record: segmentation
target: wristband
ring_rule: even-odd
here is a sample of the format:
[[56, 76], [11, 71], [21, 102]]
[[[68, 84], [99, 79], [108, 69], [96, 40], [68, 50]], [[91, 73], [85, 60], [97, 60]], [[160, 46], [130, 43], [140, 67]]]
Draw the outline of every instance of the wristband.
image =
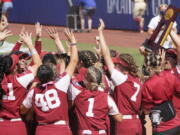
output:
[[36, 49], [34, 47], [31, 51], [31, 53], [32, 55], [37, 54], [38, 54]]
[[73, 46], [77, 44], [78, 43], [71, 43], [68, 45]]

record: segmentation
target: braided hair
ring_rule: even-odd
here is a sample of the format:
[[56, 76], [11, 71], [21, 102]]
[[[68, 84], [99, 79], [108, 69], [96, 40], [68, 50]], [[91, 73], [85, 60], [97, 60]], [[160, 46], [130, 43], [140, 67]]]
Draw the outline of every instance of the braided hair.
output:
[[87, 68], [94, 65], [97, 61], [98, 63], [98, 59], [95, 54], [96, 53], [91, 52], [93, 51], [84, 50], [82, 51], [80, 51], [78, 55], [79, 55], [79, 60], [85, 68]]
[[128, 64], [128, 67], [123, 67], [124, 70], [126, 70], [132, 75], [136, 77], [138, 77], [138, 70], [139, 72], [138, 67], [135, 62], [132, 56], [133, 55], [127, 54], [120, 54], [119, 57], [120, 59], [124, 61], [124, 62]]
[[149, 75], [153, 75], [154, 73], [159, 74], [164, 68], [164, 66], [162, 64], [163, 61], [160, 55], [158, 54], [152, 53], [148, 53], [145, 58], [145, 62], [144, 65], [146, 69], [147, 72], [148, 70], [149, 74]]
[[12, 63], [13, 65], [13, 62], [10, 56], [8, 55], [9, 56], [0, 57], [0, 62], [1, 60], [0, 65], [0, 109], [2, 109], [2, 101], [1, 103], [2, 99], [3, 95], [4, 95], [4, 91], [2, 87], [2, 82], [4, 78], [4, 74], [5, 75], [9, 74], [9, 68], [10, 70]]

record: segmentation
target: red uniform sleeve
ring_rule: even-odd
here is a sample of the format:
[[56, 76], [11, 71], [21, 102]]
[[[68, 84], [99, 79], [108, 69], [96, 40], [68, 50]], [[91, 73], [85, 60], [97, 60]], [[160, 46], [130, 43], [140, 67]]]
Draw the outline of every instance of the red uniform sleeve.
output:
[[[40, 41], [35, 41], [35, 48], [39, 55], [41, 54], [42, 46], [42, 42]], [[31, 63], [28, 65], [31, 66], [34, 64], [32, 60]]]
[[154, 106], [153, 103], [153, 98], [150, 90], [147, 85], [144, 85], [143, 87], [142, 94], [143, 92], [142, 101], [142, 105], [143, 109], [148, 110], [149, 110]]
[[180, 97], [180, 79], [176, 77], [175, 78], [174, 84], [175, 90], [175, 94], [179, 99]]
[[42, 42], [40, 41], [35, 41], [35, 48], [39, 55], [40, 55], [42, 48]]
[[17, 42], [16, 43], [11, 52], [14, 52], [19, 51], [22, 44], [23, 43]]

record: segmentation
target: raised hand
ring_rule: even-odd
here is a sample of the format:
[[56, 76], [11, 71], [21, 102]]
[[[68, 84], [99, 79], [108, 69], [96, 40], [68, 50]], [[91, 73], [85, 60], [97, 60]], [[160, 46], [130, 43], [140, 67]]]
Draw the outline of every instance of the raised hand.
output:
[[12, 35], [11, 31], [9, 30], [5, 30], [2, 32], [0, 32], [0, 41], [2, 41], [6, 39], [8, 37]]
[[69, 30], [71, 29], [66, 28], [65, 30], [65, 34], [68, 40], [71, 44], [76, 44], [77, 42], [75, 37], [72, 31]]
[[95, 41], [96, 39], [96, 47], [94, 47], [95, 51], [98, 56], [101, 56], [101, 52], [100, 41], [99, 42], [100, 38], [99, 36], [96, 36]]
[[[20, 34], [24, 33], [25, 29], [25, 26], [23, 26], [20, 32]], [[21, 37], [20, 36], [18, 42], [22, 43], [23, 41]]]
[[59, 39], [59, 35], [56, 28], [47, 28], [46, 30], [50, 37], [51, 38], [54, 40], [55, 40]]
[[5, 30], [8, 26], [8, 22], [7, 17], [3, 15], [1, 18], [0, 26], [0, 30], [1, 32]]
[[39, 40], [41, 38], [42, 34], [42, 24], [41, 26], [39, 22], [38, 21], [35, 25], [35, 30], [36, 36], [36, 40]]
[[32, 33], [24, 32], [19, 35], [22, 40], [28, 47], [33, 46], [32, 42], [32, 38], [30, 37], [32, 37]]
[[100, 17], [99, 21], [99, 25], [98, 30], [99, 32], [104, 30], [105, 26], [104, 22]]
[[158, 54], [160, 57], [161, 61], [161, 65], [163, 65], [165, 62], [165, 55], [166, 53], [164, 49], [159, 49], [159, 53]]

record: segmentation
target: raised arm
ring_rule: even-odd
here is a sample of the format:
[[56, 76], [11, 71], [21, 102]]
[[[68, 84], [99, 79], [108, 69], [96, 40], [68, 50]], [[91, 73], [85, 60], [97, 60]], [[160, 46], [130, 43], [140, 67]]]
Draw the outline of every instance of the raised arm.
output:
[[78, 62], [78, 53], [76, 45], [77, 43], [74, 35], [73, 32], [68, 29], [65, 29], [65, 34], [70, 43], [71, 54], [70, 55], [70, 62], [67, 67], [65, 71], [71, 76], [73, 75], [75, 69]]
[[38, 21], [35, 25], [35, 31], [36, 35], [35, 40], [35, 49], [37, 50], [38, 54], [41, 54], [42, 47], [42, 43], [41, 39], [42, 35], [42, 27], [43, 27]]
[[3, 32], [6, 28], [7, 30], [8, 24], [9, 26], [8, 21], [6, 16], [2, 16], [1, 18], [0, 25], [0, 32]]
[[107, 66], [110, 73], [111, 74], [114, 67], [114, 65], [110, 55], [109, 48], [107, 46], [104, 36], [103, 31], [105, 27], [105, 25], [102, 19], [98, 20], [100, 21], [100, 24], [98, 29], [99, 35], [100, 45], [102, 53], [102, 57], [103, 56]]
[[30, 34], [26, 32], [27, 33], [21, 33], [20, 36], [25, 44], [26, 44], [29, 49], [30, 53], [31, 51], [33, 61], [34, 63], [32, 66], [32, 71], [35, 77], [36, 75], [36, 73], [38, 68], [41, 64], [41, 60], [37, 52], [32, 43], [31, 35], [33, 34]]
[[176, 32], [172, 30], [170, 33], [170, 35], [172, 39], [175, 44], [177, 52], [177, 61], [179, 65], [180, 63], [180, 38]]
[[94, 47], [96, 54], [97, 55], [99, 60], [101, 60], [102, 54], [100, 44], [100, 40], [99, 36], [97, 36], [95, 37], [96, 43], [96, 47]]
[[[20, 36], [18, 40], [16, 43], [11, 51], [11, 52], [15, 52], [20, 50], [21, 46], [23, 41], [22, 40]], [[24, 32], [25, 31], [25, 27], [23, 26], [21, 30], [20, 34]]]
[[50, 38], [54, 40], [56, 46], [59, 53], [66, 53], [66, 52], [60, 39], [57, 31], [55, 28], [47, 28], [46, 30], [50, 37]]

